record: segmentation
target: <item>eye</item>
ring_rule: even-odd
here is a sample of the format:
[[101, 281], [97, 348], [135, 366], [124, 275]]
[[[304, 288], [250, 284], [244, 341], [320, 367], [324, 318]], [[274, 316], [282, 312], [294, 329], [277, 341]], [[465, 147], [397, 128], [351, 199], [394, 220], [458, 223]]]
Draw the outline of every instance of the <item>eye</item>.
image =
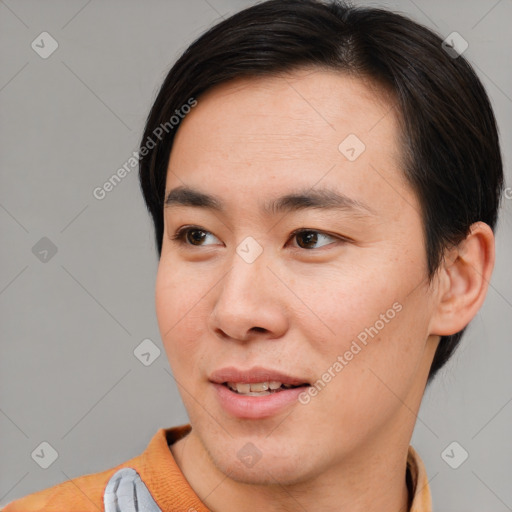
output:
[[184, 226], [177, 230], [177, 231], [171, 238], [179, 243], [189, 245], [197, 246], [208, 245], [212, 244], [203, 244], [202, 242], [207, 239], [208, 235], [210, 235], [217, 240], [218, 240], [213, 234], [207, 231], [195, 226]]
[[[349, 241], [342, 237], [330, 235], [317, 230], [300, 228], [292, 233], [290, 239], [296, 238], [298, 242], [295, 247], [308, 250], [319, 248], [340, 241]], [[210, 236], [220, 242], [212, 233], [197, 226], [183, 226], [177, 230], [171, 239], [181, 244], [196, 246], [213, 245], [202, 243]], [[322, 240], [326, 242], [321, 244]], [[320, 243], [321, 245], [314, 247]]]
[[306, 229], [300, 229], [293, 232], [291, 238], [296, 238], [298, 243], [298, 247], [302, 249], [313, 249], [325, 246], [334, 243], [328, 241], [324, 243], [317, 247], [311, 247], [318, 243], [322, 240], [326, 240], [330, 239], [335, 241], [341, 237], [336, 237], [316, 230]]

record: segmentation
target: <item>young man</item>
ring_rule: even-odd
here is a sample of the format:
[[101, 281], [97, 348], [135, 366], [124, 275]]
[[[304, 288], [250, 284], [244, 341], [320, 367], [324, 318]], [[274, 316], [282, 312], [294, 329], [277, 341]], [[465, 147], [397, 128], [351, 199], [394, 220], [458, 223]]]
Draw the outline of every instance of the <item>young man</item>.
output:
[[162, 339], [191, 424], [158, 431], [143, 454], [102, 473], [83, 476], [11, 503], [5, 511], [236, 511], [326, 510], [333, 511], [426, 512], [432, 510], [428, 482], [421, 459], [409, 444], [425, 386], [452, 353], [464, 330], [483, 303], [494, 264], [494, 228], [504, 179], [494, 116], [481, 83], [463, 58], [443, 49], [441, 39], [420, 25], [391, 12], [306, 0], [272, 0], [251, 7], [218, 24], [192, 44], [170, 71], [152, 108], [141, 144], [140, 184], [154, 221], [159, 257], [155, 304]]

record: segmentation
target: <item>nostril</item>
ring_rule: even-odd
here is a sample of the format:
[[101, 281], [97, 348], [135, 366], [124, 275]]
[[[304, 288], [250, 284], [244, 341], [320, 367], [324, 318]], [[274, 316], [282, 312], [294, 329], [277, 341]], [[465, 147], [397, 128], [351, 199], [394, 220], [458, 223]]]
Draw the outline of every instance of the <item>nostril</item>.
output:
[[250, 331], [261, 332], [267, 332], [267, 329], [259, 327], [254, 327], [250, 329], [252, 330]]

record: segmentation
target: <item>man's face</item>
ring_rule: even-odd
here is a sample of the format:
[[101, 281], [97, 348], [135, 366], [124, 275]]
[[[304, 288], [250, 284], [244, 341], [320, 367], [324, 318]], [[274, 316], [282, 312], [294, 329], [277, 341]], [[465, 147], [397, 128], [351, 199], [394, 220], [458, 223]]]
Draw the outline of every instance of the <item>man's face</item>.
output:
[[[394, 450], [410, 437], [438, 337], [430, 335], [429, 325], [436, 303], [426, 278], [426, 258], [419, 202], [402, 175], [395, 111], [375, 88], [339, 73], [309, 69], [278, 77], [234, 81], [208, 91], [180, 126], [174, 142], [166, 182], [166, 195], [181, 186], [216, 197], [221, 209], [183, 203], [184, 195], [175, 195], [164, 209], [165, 228], [156, 286], [156, 310], [163, 343], [192, 425], [192, 437], [221, 471], [242, 482], [298, 482], [387, 449]], [[316, 208], [303, 197], [281, 203], [282, 208], [262, 208], [286, 195], [316, 197], [323, 190], [347, 198], [336, 207], [333, 201]], [[273, 388], [288, 378], [301, 388], [258, 392], [271, 380]], [[178, 241], [171, 239], [184, 225], [189, 228]], [[238, 382], [232, 391], [226, 382]]]

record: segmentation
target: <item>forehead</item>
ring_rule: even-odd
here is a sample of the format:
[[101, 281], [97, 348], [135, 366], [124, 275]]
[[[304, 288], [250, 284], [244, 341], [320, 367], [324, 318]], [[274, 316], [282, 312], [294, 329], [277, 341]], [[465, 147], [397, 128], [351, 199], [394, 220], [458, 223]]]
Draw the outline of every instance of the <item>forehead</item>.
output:
[[217, 140], [232, 140], [238, 143], [244, 136], [247, 143], [256, 144], [264, 139], [266, 143], [274, 141], [277, 148], [281, 148], [280, 142], [284, 139], [288, 143], [301, 136], [303, 140], [297, 140], [297, 146], [303, 146], [309, 139], [313, 142], [324, 141], [326, 146], [336, 142], [346, 133], [358, 133], [362, 138], [386, 117], [386, 132], [395, 125], [395, 112], [390, 112], [395, 102], [390, 94], [370, 81], [356, 78], [338, 71], [307, 68], [272, 76], [240, 78], [221, 84], [205, 92], [199, 99], [198, 105], [180, 126], [178, 133], [192, 129], [199, 132], [213, 131]]
[[239, 78], [212, 88], [198, 98], [198, 104], [184, 120], [177, 131], [169, 163], [166, 189], [184, 184], [206, 186], [227, 195], [233, 195], [240, 191], [260, 191], [270, 196], [280, 188], [301, 187], [312, 187], [321, 181], [323, 186], [342, 187], [343, 193], [356, 195], [376, 187], [382, 187], [384, 174], [404, 188], [406, 184], [399, 167], [398, 126], [393, 102], [385, 91], [366, 81], [336, 71], [316, 69], [302, 69], [280, 75], [251, 78]]

